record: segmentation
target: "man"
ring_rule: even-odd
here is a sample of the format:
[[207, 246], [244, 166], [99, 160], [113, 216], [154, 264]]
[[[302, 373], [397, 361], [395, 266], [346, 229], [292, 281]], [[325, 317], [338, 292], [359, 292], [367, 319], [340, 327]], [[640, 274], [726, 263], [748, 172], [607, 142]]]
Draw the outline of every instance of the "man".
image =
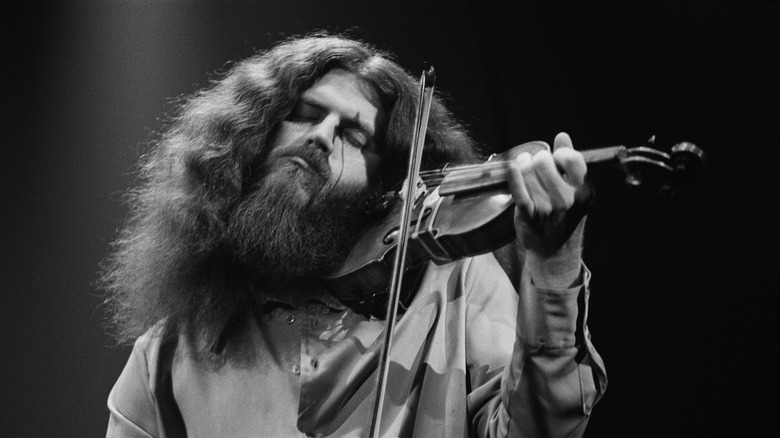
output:
[[[234, 65], [219, 81], [187, 100], [142, 167], [143, 184], [131, 194], [131, 215], [102, 271], [112, 320], [121, 340], [136, 343], [130, 359], [109, 396], [109, 437], [232, 437], [367, 436], [384, 325], [383, 319], [354, 310], [335, 298], [322, 279], [343, 263], [363, 228], [387, 213], [382, 196], [403, 178], [414, 118], [418, 84], [386, 55], [363, 43], [326, 34], [291, 40]], [[418, 282], [415, 296], [398, 320], [388, 367], [388, 388], [381, 417], [382, 436], [581, 436], [607, 381], [601, 360], [591, 345], [586, 326], [589, 273], [581, 261], [586, 165], [566, 134], [556, 136], [553, 152], [524, 153], [510, 164], [510, 190], [517, 206], [515, 224], [524, 262], [517, 292], [491, 254], [440, 265], [429, 264]], [[437, 98], [432, 107], [423, 165], [427, 169], [478, 160], [471, 140]]]

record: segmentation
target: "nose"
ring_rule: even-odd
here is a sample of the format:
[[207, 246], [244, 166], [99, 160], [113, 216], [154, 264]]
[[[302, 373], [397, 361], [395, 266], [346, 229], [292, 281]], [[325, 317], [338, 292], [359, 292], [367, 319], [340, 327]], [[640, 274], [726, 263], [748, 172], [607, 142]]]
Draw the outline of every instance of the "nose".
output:
[[333, 150], [338, 128], [338, 120], [335, 115], [329, 115], [317, 123], [312, 125], [308, 133], [307, 144], [317, 148], [327, 155], [331, 154]]

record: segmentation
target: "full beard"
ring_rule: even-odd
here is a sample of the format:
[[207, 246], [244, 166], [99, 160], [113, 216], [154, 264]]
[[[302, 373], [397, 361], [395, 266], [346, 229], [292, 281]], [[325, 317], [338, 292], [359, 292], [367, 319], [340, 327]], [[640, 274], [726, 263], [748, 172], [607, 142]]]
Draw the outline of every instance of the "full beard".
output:
[[381, 191], [380, 187], [356, 188], [326, 188], [325, 178], [293, 165], [285, 165], [266, 175], [256, 183], [250, 195], [241, 202], [230, 223], [230, 241], [232, 249], [239, 262], [259, 277], [280, 282], [289, 282], [301, 277], [326, 275], [342, 265], [365, 225], [382, 214]]

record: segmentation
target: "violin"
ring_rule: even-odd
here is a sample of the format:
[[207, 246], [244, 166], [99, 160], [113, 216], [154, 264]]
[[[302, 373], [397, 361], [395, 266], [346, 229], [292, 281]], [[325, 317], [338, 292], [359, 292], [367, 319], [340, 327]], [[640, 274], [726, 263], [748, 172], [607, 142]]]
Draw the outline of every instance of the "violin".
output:
[[[417, 193], [412, 194], [414, 205], [409, 223], [410, 227], [400, 304], [404, 309], [413, 297], [418, 282], [428, 261], [441, 264], [497, 250], [516, 239], [514, 224], [514, 204], [508, 188], [509, 169], [506, 163], [524, 152], [534, 153], [551, 148], [545, 142], [535, 141], [522, 144], [499, 154], [493, 154], [483, 163], [420, 172], [417, 184]], [[384, 318], [394, 255], [399, 242], [399, 215], [402, 202], [395, 202], [385, 217], [365, 230], [341, 267], [324, 278], [334, 296], [359, 313]], [[688, 141], [673, 145], [669, 153], [647, 146], [632, 147], [616, 146], [581, 151], [590, 173], [604, 167], [617, 167], [624, 173], [626, 184], [648, 186], [663, 194], [672, 194], [682, 185], [691, 182], [704, 167], [706, 156], [700, 148]], [[655, 143], [652, 136], [648, 144]]]

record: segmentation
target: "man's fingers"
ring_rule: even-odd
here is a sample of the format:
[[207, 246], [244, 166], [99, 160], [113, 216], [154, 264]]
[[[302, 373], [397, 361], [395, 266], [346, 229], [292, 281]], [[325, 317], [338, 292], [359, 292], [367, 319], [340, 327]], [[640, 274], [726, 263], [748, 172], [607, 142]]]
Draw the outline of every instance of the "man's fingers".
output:
[[562, 132], [557, 134], [554, 140], [553, 158], [557, 167], [568, 183], [576, 187], [578, 187], [584, 184], [587, 167], [582, 154], [574, 149], [572, 140], [567, 133]]
[[530, 166], [532, 159], [529, 153], [524, 152], [517, 156], [514, 162], [509, 162], [509, 169], [512, 176], [509, 181], [509, 187], [515, 203], [522, 213], [528, 218], [532, 217], [535, 212], [535, 208], [524, 179], [522, 171]]
[[578, 187], [584, 183], [587, 170], [587, 166], [581, 153], [569, 147], [565, 147], [555, 151], [553, 158], [556, 166], [562, 174], [566, 181], [573, 186]]
[[537, 200], [541, 200], [550, 204], [550, 211], [555, 208], [567, 208], [573, 201], [573, 191], [568, 183], [558, 169], [557, 164], [549, 152], [543, 151], [534, 155], [533, 160], [533, 166], [537, 178], [534, 179], [540, 183], [539, 190], [540, 194], [536, 197], [533, 190], [529, 188], [532, 199]]
[[557, 151], [557, 150], [565, 148], [569, 148], [574, 149], [573, 143], [569, 135], [565, 132], [561, 132], [556, 135], [553, 144], [553, 151]]

